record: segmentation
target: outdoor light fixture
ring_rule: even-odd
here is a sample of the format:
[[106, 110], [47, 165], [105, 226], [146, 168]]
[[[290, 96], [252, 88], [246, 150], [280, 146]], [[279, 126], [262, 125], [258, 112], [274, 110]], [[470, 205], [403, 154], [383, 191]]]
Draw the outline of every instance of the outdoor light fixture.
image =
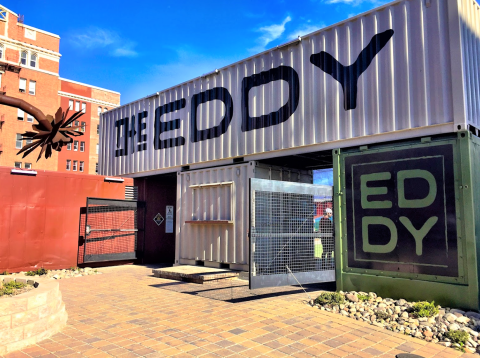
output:
[[28, 170], [16, 169], [12, 169], [11, 172], [11, 174], [29, 175], [37, 176], [37, 172], [36, 171]]
[[124, 179], [123, 178], [119, 178], [105, 177], [104, 180], [106, 182], [115, 182], [120, 183], [124, 182]]

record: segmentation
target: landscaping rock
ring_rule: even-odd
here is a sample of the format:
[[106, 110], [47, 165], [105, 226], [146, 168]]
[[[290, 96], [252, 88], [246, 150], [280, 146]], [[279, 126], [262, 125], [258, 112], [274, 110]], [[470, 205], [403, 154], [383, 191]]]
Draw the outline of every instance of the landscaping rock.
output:
[[[479, 336], [480, 326], [480, 313], [470, 311], [466, 312], [458, 309], [437, 306], [439, 313], [431, 317], [416, 317], [413, 308], [415, 302], [409, 302], [403, 299], [394, 300], [389, 298], [378, 297], [375, 293], [349, 292], [343, 294], [346, 303], [339, 305], [318, 305], [320, 310], [336, 313], [380, 327], [427, 341], [441, 344], [446, 347], [461, 349], [458, 344], [454, 344], [444, 336], [450, 330], [461, 330], [469, 333], [469, 338], [464, 348], [468, 352], [480, 352], [480, 340]], [[371, 299], [367, 301], [359, 301], [358, 295], [367, 295]]]
[[345, 296], [349, 301], [354, 302], [358, 302], [359, 300], [357, 296], [357, 295], [349, 293], [350, 294], [346, 294]]

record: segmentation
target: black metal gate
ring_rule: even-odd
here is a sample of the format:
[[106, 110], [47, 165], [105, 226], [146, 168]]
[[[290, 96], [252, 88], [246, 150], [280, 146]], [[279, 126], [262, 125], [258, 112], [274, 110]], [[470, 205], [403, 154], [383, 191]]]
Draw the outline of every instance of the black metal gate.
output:
[[144, 217], [144, 203], [139, 201], [94, 198], [87, 198], [86, 208], [81, 212], [80, 223], [80, 235], [78, 257], [78, 264], [86, 263], [137, 259], [139, 232], [143, 238]]
[[249, 281], [251, 289], [260, 288], [335, 281], [334, 244], [332, 187], [328, 186], [267, 180], [252, 178], [250, 182], [250, 276]]

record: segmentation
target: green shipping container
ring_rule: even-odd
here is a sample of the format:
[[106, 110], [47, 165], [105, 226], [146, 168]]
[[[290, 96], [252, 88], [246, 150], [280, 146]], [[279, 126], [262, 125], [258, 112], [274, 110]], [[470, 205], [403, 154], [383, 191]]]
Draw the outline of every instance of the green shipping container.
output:
[[453, 134], [344, 150], [334, 150], [334, 182], [336, 243], [336, 271], [337, 289], [345, 291], [374, 291], [383, 297], [402, 298], [410, 300], [434, 300], [439, 304], [470, 309], [480, 309], [478, 264], [480, 217], [480, 139], [469, 132], [464, 131]]

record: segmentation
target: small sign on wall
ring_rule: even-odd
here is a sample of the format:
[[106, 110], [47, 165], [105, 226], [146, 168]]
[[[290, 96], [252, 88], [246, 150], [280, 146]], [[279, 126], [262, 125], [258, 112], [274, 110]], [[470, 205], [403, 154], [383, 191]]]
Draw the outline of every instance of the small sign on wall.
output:
[[159, 213], [157, 213], [153, 220], [154, 220], [154, 221], [159, 227], [161, 224], [164, 220], [163, 216]]
[[173, 233], [173, 222], [174, 210], [174, 206], [166, 206], [166, 221], [165, 232], [168, 233]]

